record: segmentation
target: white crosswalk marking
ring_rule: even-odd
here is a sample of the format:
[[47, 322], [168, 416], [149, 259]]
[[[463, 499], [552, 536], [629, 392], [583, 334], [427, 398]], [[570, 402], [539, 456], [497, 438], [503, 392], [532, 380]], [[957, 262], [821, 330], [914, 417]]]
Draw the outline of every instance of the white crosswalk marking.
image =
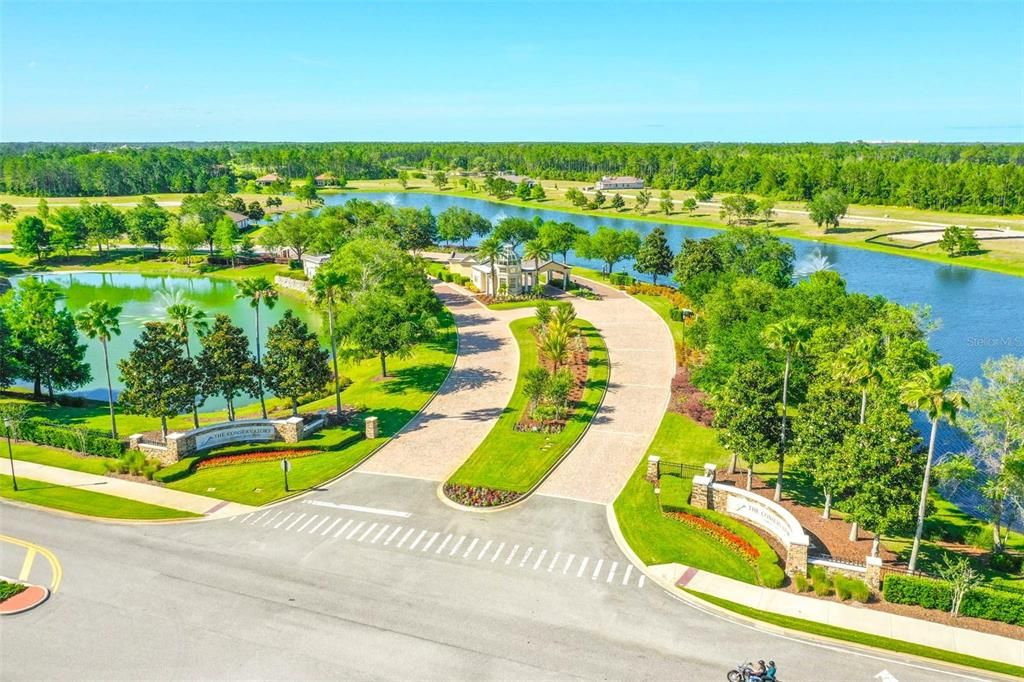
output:
[[460, 538], [452, 548], [448, 556], [454, 556], [458, 550], [465, 540], [467, 536], [461, 536]]
[[265, 526], [269, 526], [277, 517], [281, 515], [282, 511], [277, 511], [274, 515], [269, 517], [264, 523], [263, 525]]
[[519, 548], [519, 544], [516, 544], [511, 551], [506, 560], [504, 565], [510, 565], [513, 558], [517, 552]]
[[540, 554], [537, 559], [533, 567], [533, 570], [537, 570], [544, 558], [547, 553], [547, 551], [545, 548]]
[[443, 541], [441, 545], [435, 550], [435, 554], [440, 554], [445, 548], [454, 535], [452, 534], [448, 534]]
[[371, 541], [371, 544], [375, 544], [386, 531], [390, 528], [390, 524], [385, 524], [380, 530], [374, 537]]
[[522, 558], [519, 565], [522, 568], [531, 555], [533, 551], [533, 547], [531, 545], [528, 549]]
[[319, 515], [313, 515], [301, 526], [296, 530], [300, 533], [315, 520]]
[[613, 562], [608, 574], [606, 581], [607, 583], [611, 583], [613, 581], [614, 577], [616, 571], [618, 566], [618, 562]]
[[595, 567], [594, 571], [592, 575], [592, 580], [596, 580], [597, 577], [601, 570], [602, 564], [603, 566], [604, 561], [603, 559], [599, 559]]
[[247, 522], [256, 512], [252, 512], [247, 515], [243, 518], [241, 519], [241, 523], [243, 524]]
[[322, 526], [328, 521], [330, 517], [324, 515], [324, 518], [314, 526], [309, 529], [308, 533], [313, 534]]
[[622, 581], [621, 585], [627, 585], [630, 577], [633, 570], [633, 564], [628, 564], [624, 575]]
[[370, 525], [358, 539], [357, 542], [362, 542], [379, 524], [375, 522]]
[[493, 563], [496, 561], [499, 555], [504, 548], [506, 544], [503, 541], [495, 551], [490, 561]]
[[339, 518], [334, 520], [331, 524], [322, 531], [321, 535], [326, 536], [342, 519]]
[[589, 561], [589, 557], [584, 557], [581, 564], [576, 577], [580, 578], [583, 574]]
[[560, 552], [556, 552], [551, 561], [548, 567], [547, 571], [550, 573], [553, 569], [560, 556]]
[[638, 588], [642, 588], [645, 582], [646, 575], [642, 574], [641, 574], [638, 581]]
[[253, 525], [254, 525], [258, 524], [260, 520], [261, 520], [270, 513], [271, 509], [263, 512], [260, 516], [253, 520]]
[[394, 538], [401, 531], [403, 527], [398, 525], [393, 532], [388, 537], [384, 542], [384, 546], [389, 545]]
[[440, 532], [435, 532], [425, 545], [423, 547], [421, 551], [426, 552], [430, 548], [440, 535]]
[[467, 558], [473, 550], [478, 543], [480, 538], [474, 538], [470, 545], [467, 547], [466, 551], [463, 555], [463, 558]]
[[353, 528], [345, 538], [345, 540], [351, 540], [359, 531], [365, 524], [365, 521], [361, 521], [355, 526]]
[[477, 558], [478, 561], [482, 559], [488, 550], [491, 546], [493, 542], [492, 540], [488, 540], [485, 545], [480, 552]]
[[335, 533], [334, 538], [339, 538], [354, 521], [350, 519]]
[[575, 558], [575, 554], [570, 554], [564, 566], [562, 571], [563, 575], [567, 574], [570, 566]]
[[274, 526], [275, 529], [279, 528], [292, 517], [295, 513], [289, 513], [280, 519]]
[[406, 533], [401, 539], [397, 545], [397, 548], [401, 548], [404, 543], [410, 536], [415, 530], [410, 528]]
[[290, 531], [292, 527], [302, 520], [306, 515], [305, 513], [300, 513], [285, 529], [286, 531]]
[[410, 551], [414, 551], [416, 547], [422, 538], [426, 535], [427, 531], [423, 529], [409, 548]]

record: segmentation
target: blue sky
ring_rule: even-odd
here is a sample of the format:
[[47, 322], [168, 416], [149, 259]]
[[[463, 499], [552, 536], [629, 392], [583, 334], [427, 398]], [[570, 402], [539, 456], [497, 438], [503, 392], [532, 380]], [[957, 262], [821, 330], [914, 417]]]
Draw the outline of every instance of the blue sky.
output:
[[1024, 141], [1024, 2], [683, 2], [407, 3], [387, 2], [23, 3], [4, 0], [0, 6], [0, 140], [168, 141], [173, 140], [404, 140], [821, 141], [869, 139]]

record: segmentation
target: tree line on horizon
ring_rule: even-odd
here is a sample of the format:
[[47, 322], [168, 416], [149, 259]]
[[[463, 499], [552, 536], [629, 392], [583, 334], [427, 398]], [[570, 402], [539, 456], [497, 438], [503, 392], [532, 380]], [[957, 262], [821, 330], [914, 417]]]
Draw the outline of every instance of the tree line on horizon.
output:
[[727, 143], [671, 144], [567, 143], [221, 143], [163, 145], [126, 145], [11, 143], [0, 145], [0, 191], [18, 194], [50, 196], [93, 196], [175, 192], [234, 191], [239, 182], [256, 177], [258, 171], [273, 171], [288, 178], [302, 178], [328, 171], [348, 179], [396, 178], [402, 168], [496, 172], [506, 170], [552, 180], [593, 181], [606, 174], [639, 175], [654, 189], [700, 189], [705, 191], [751, 193], [783, 200], [806, 201], [825, 189], [838, 189], [853, 203], [895, 205], [996, 214], [1024, 213], [1024, 144], [871, 144], [862, 142], [777, 144]]

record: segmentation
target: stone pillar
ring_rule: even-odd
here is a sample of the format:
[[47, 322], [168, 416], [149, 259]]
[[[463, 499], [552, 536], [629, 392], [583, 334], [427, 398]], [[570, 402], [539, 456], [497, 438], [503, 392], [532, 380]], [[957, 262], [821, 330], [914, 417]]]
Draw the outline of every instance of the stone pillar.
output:
[[284, 442], [291, 443], [296, 443], [302, 439], [304, 428], [304, 421], [302, 417], [298, 416], [294, 416], [289, 418], [275, 424], [275, 429]]
[[869, 557], [865, 559], [866, 572], [865, 573], [865, 581], [871, 589], [876, 590], [881, 589], [882, 577], [881, 573], [883, 562], [880, 557]]
[[713, 482], [716, 480], [716, 476], [717, 466], [712, 463], [705, 463], [704, 468], [704, 476], [709, 479]]
[[656, 455], [652, 455], [648, 457], [648, 461], [645, 479], [655, 485], [657, 485], [660, 479], [660, 457]]
[[134, 450], [139, 450], [141, 444], [143, 440], [143, 434], [134, 434], [128, 437], [129, 449]]
[[695, 476], [692, 481], [692, 486], [690, 500], [690, 504], [695, 507], [703, 509], [714, 509], [713, 493], [714, 494], [712, 480], [704, 476]]
[[379, 437], [379, 430], [378, 417], [372, 416], [364, 419], [365, 427], [365, 434], [366, 438], [371, 440]]
[[798, 542], [794, 539], [787, 543], [787, 551], [785, 573], [791, 576], [800, 573], [806, 575], [808, 566], [807, 561], [807, 555], [808, 545], [804, 542]]
[[192, 454], [195, 452], [195, 437], [189, 433], [174, 432], [167, 435], [165, 445], [171, 458], [175, 461]]

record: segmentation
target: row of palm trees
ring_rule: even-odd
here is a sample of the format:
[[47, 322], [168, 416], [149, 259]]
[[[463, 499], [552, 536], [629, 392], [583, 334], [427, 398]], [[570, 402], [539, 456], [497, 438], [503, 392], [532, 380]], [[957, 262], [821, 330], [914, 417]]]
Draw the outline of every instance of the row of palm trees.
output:
[[[99, 341], [103, 350], [112, 438], [118, 438], [108, 344], [113, 337], [121, 334], [119, 318], [123, 309], [104, 300], [95, 300], [75, 316], [76, 327], [88, 338]], [[345, 282], [342, 275], [332, 272], [323, 272], [313, 281], [310, 292], [316, 302], [326, 308], [334, 374], [334, 387], [337, 414], [341, 414], [340, 384], [335, 329], [335, 317], [338, 304], [341, 300]], [[272, 282], [266, 277], [257, 277], [238, 281], [236, 298], [248, 300], [255, 313], [255, 342], [257, 366], [262, 364], [260, 311], [264, 306], [267, 310], [274, 309], [279, 294]], [[166, 309], [167, 316], [180, 338], [187, 357], [192, 359], [189, 338], [192, 332], [202, 335], [209, 330], [209, 322], [206, 313], [190, 304], [176, 303]], [[262, 418], [266, 419], [267, 415], [262, 376], [257, 374]], [[192, 412], [194, 428], [199, 428], [198, 407], [193, 405]]]
[[[954, 367], [950, 365], [933, 365], [913, 373], [901, 386], [901, 400], [908, 408], [925, 412], [930, 423], [929, 443], [919, 502], [914, 539], [908, 567], [912, 572], [916, 568], [923, 532], [938, 425], [944, 420], [954, 425], [958, 412], [970, 406], [962, 392], [952, 390]], [[789, 381], [794, 357], [805, 354], [814, 329], [811, 321], [800, 317], [791, 317], [765, 327], [762, 339], [767, 347], [785, 353], [785, 364], [783, 376], [782, 411], [779, 457], [774, 500], [781, 502], [787, 429]], [[868, 393], [887, 378], [881, 363], [884, 357], [883, 340], [878, 337], [866, 336], [856, 340], [837, 354], [836, 368], [846, 381], [860, 389], [861, 393], [859, 424], [865, 424]], [[826, 491], [824, 518], [829, 518], [832, 504], [832, 492]], [[858, 529], [855, 523], [851, 529], [851, 539], [856, 540]]]

